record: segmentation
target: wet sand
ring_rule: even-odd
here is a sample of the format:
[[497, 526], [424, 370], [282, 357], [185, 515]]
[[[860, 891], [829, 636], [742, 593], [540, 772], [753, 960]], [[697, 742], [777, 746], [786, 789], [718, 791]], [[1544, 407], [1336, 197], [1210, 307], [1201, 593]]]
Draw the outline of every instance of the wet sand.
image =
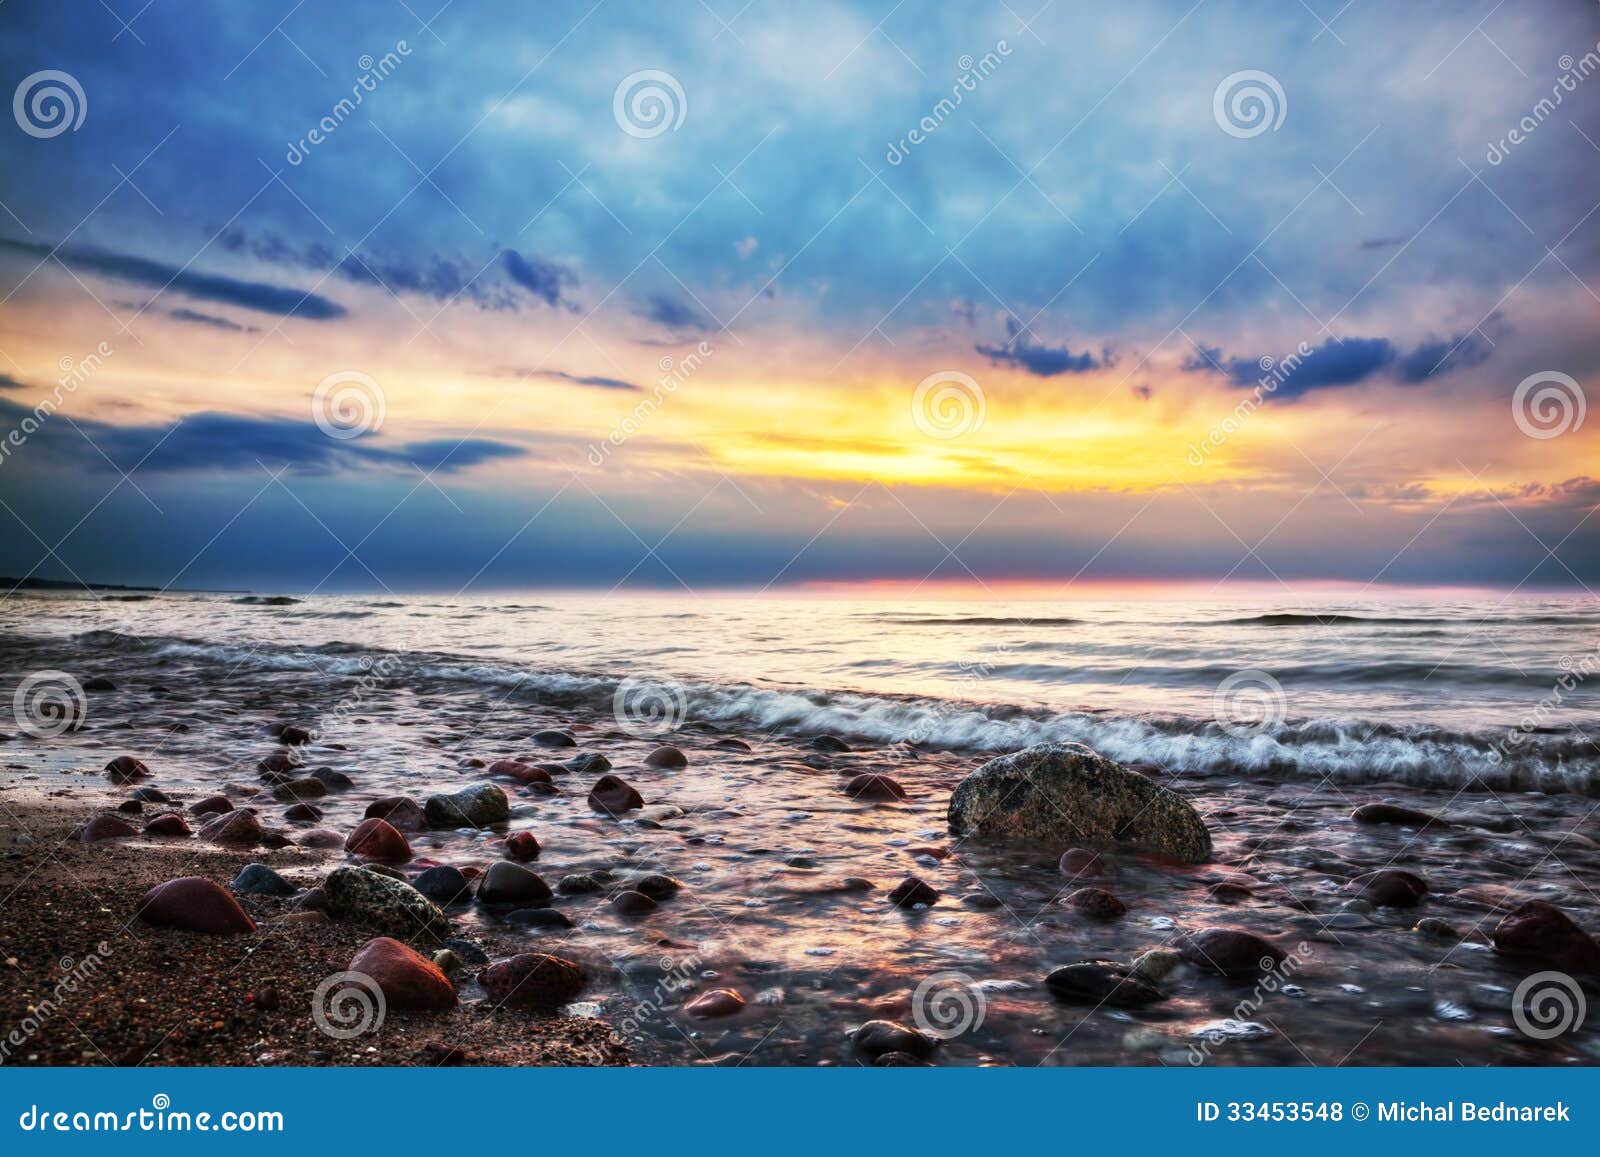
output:
[[[1058, 848], [1000, 846], [952, 837], [944, 820], [951, 789], [986, 756], [779, 734], [731, 734], [701, 723], [656, 735], [568, 706], [439, 681], [260, 670], [43, 643], [6, 642], [7, 670], [63, 669], [110, 679], [115, 689], [90, 692], [80, 728], [46, 740], [13, 732], [0, 748], [0, 942], [0, 1016], [13, 1025], [102, 940], [105, 960], [7, 1063], [432, 1064], [454, 1047], [480, 1063], [857, 1064], [869, 1061], [849, 1035], [866, 1021], [888, 1018], [945, 1038], [928, 1056], [936, 1064], [1317, 1064], [1594, 1063], [1600, 1056], [1595, 1024], [1542, 1041], [1517, 1030], [1510, 993], [1535, 967], [1494, 953], [1489, 936], [1505, 913], [1527, 898], [1552, 901], [1588, 930], [1600, 926], [1598, 801], [1578, 795], [1516, 795], [1144, 772], [1194, 802], [1214, 834], [1215, 862], [1193, 867], [1112, 851], [1091, 872], [1061, 870]], [[303, 890], [349, 859], [342, 850], [301, 847], [312, 829], [347, 835], [380, 796], [425, 797], [490, 782], [487, 764], [510, 757], [551, 769], [550, 786], [495, 779], [512, 803], [507, 824], [406, 833], [415, 858], [394, 867], [411, 880], [434, 863], [481, 870], [503, 859], [507, 833], [532, 831], [543, 850], [525, 865], [546, 879], [570, 928], [509, 923], [510, 908], [468, 903], [445, 908], [456, 933], [497, 961], [518, 952], [546, 952], [579, 962], [590, 979], [566, 1017], [494, 1008], [467, 968], [457, 982], [464, 1004], [451, 1013], [391, 1012], [380, 1033], [333, 1041], [311, 1021], [312, 993], [375, 933], [296, 912], [300, 898], [241, 897], [260, 931], [230, 938], [154, 929], [133, 917], [145, 889], [174, 876], [203, 875], [225, 886], [245, 863], [266, 863]], [[1055, 1000], [1043, 980], [1054, 968], [1085, 958], [1125, 962], [1218, 924], [1250, 930], [1294, 955], [1294, 973], [1271, 992], [1182, 963], [1161, 981], [1166, 999], [1143, 1008], [1083, 1007]], [[134, 787], [109, 785], [100, 769], [122, 753], [139, 757], [179, 808], [219, 791], [292, 844], [227, 850], [195, 838], [72, 842], [77, 827], [127, 801]], [[337, 773], [316, 821], [294, 824], [259, 767], [273, 756]], [[1415, 907], [1372, 906], [1347, 886], [1363, 872], [1400, 867], [1426, 878], [1429, 891]], [[648, 805], [613, 819], [585, 799], [603, 769], [569, 762], [601, 755]], [[1352, 822], [1354, 808], [1386, 798], [1454, 820], [1425, 828]], [[851, 798], [843, 785], [871, 770], [904, 784], [905, 802]], [[1086, 884], [1113, 893], [1127, 911], [1105, 920], [1063, 902]], [[615, 899], [642, 878], [665, 875], [682, 887], [642, 910]], [[897, 908], [887, 893], [913, 875], [940, 893], [932, 907]], [[285, 723], [318, 732], [309, 745], [286, 747], [270, 731]], [[686, 767], [651, 765], [647, 756], [665, 742], [684, 752]], [[572, 746], [543, 746], [534, 736], [563, 729]], [[688, 1005], [721, 988], [738, 997]], [[587, 891], [563, 887], [565, 877], [588, 877]]]

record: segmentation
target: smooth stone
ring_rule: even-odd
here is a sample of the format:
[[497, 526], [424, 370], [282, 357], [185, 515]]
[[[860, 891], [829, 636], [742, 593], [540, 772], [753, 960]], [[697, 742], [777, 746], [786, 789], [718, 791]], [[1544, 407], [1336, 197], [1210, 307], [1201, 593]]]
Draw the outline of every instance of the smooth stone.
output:
[[532, 832], [520, 831], [513, 834], [506, 839], [505, 844], [506, 855], [511, 859], [517, 861], [525, 861], [537, 859], [541, 852], [541, 846]]
[[476, 898], [480, 904], [537, 906], [548, 902], [554, 894], [544, 879], [530, 869], [509, 861], [498, 861], [487, 868], [477, 887]]
[[683, 768], [688, 765], [688, 759], [681, 749], [671, 745], [663, 745], [650, 752], [643, 761], [646, 766], [657, 768], [665, 768], [670, 769]]
[[435, 828], [484, 827], [506, 822], [509, 817], [509, 802], [503, 790], [491, 783], [466, 788], [453, 794], [430, 796], [424, 806], [428, 823]]
[[1245, 930], [1225, 927], [1210, 927], [1178, 938], [1177, 947], [1184, 959], [1198, 967], [1235, 979], [1249, 979], [1275, 968], [1287, 955], [1271, 941]]
[[175, 812], [167, 812], [152, 818], [143, 827], [142, 834], [149, 836], [168, 837], [186, 837], [193, 834], [183, 816]]
[[172, 802], [170, 798], [158, 788], [147, 786], [136, 788], [131, 794], [132, 798], [145, 802], [163, 804]]
[[384, 819], [370, 818], [362, 821], [350, 834], [345, 842], [345, 851], [362, 859], [386, 863], [405, 863], [412, 859], [412, 851], [405, 837]]
[[543, 768], [517, 759], [501, 759], [489, 764], [486, 770], [490, 776], [510, 778], [525, 784], [539, 783], [548, 784], [552, 782], [551, 774]]
[[444, 948], [435, 952], [432, 957], [433, 964], [447, 977], [456, 974], [464, 969], [465, 963], [457, 953], [450, 949]]
[[844, 741], [836, 736], [824, 734], [816, 737], [810, 741], [809, 746], [814, 751], [826, 753], [848, 753], [852, 748]]
[[298, 823], [313, 823], [322, 819], [324, 814], [322, 809], [313, 804], [303, 802], [292, 805], [285, 810], [284, 817], [286, 821]]
[[368, 941], [350, 961], [349, 971], [366, 975], [376, 982], [389, 1008], [398, 1009], [438, 1010], [454, 1008], [458, 1002], [454, 987], [442, 969], [407, 945], [387, 936]]
[[1063, 904], [1068, 907], [1087, 916], [1097, 919], [1113, 919], [1124, 915], [1127, 910], [1122, 901], [1108, 891], [1094, 887], [1084, 887], [1075, 890], [1064, 899]]
[[438, 941], [450, 935], [449, 921], [438, 907], [408, 884], [364, 867], [342, 866], [329, 873], [322, 885], [326, 910], [334, 920], [367, 926], [407, 939], [422, 937]]
[[472, 899], [472, 884], [456, 867], [449, 865], [437, 865], [420, 873], [411, 881], [412, 885], [420, 894], [440, 904], [465, 904]]
[[129, 837], [137, 834], [136, 829], [121, 818], [110, 815], [98, 816], [84, 824], [79, 830], [77, 837], [79, 841], [86, 843], [101, 842]]
[[381, 818], [401, 832], [420, 832], [426, 830], [428, 825], [423, 807], [414, 799], [404, 795], [383, 797], [373, 802], [366, 808], [363, 818]]
[[588, 873], [576, 873], [563, 876], [557, 884], [557, 890], [563, 894], [576, 895], [597, 893], [604, 889], [604, 883]]
[[542, 953], [525, 953], [491, 965], [478, 973], [478, 979], [495, 1005], [552, 1011], [572, 1001], [582, 991], [587, 979], [584, 969], [570, 960]]
[[311, 774], [311, 778], [320, 781], [330, 792], [348, 790], [354, 786], [354, 782], [349, 775], [331, 768], [323, 767], [314, 770]]
[[1509, 957], [1533, 960], [1565, 971], [1591, 974], [1600, 973], [1600, 944], [1559, 908], [1549, 902], [1530, 900], [1522, 904], [1503, 918], [1492, 932], [1491, 939], [1496, 952]]
[[285, 802], [324, 798], [328, 793], [328, 787], [319, 779], [311, 777], [293, 779], [274, 788], [273, 795], [275, 799]]
[[116, 685], [110, 678], [103, 676], [94, 676], [80, 683], [82, 690], [92, 692], [108, 692], [116, 690]]
[[1085, 959], [1054, 970], [1046, 978], [1046, 986], [1054, 997], [1068, 1003], [1119, 1008], [1137, 1008], [1167, 999], [1165, 994], [1144, 975], [1115, 962]]
[[188, 811], [196, 816], [223, 814], [231, 812], [235, 810], [232, 802], [225, 795], [215, 794], [201, 799], [189, 805]]
[[876, 1057], [891, 1053], [900, 1053], [923, 1059], [932, 1054], [937, 1043], [934, 1038], [901, 1023], [885, 1020], [871, 1020], [859, 1027], [852, 1035], [852, 1041], [856, 1049], [872, 1057]]
[[442, 940], [442, 946], [454, 952], [468, 965], [476, 966], [490, 963], [490, 957], [480, 948], [470, 941], [455, 937], [450, 937]]
[[626, 917], [635, 917], [653, 912], [658, 906], [655, 900], [640, 892], [625, 889], [612, 897], [610, 903], [613, 910]]
[[635, 788], [619, 777], [608, 774], [596, 781], [587, 798], [588, 806], [594, 811], [618, 817], [630, 810], [644, 807], [644, 800]]
[[604, 755], [597, 752], [586, 752], [573, 756], [562, 764], [566, 771], [578, 775], [601, 774], [612, 769], [612, 762]]
[[1390, 868], [1367, 873], [1349, 882], [1345, 888], [1377, 906], [1405, 908], [1415, 907], [1428, 891], [1428, 885], [1419, 875], [1403, 870]]
[[1395, 825], [1422, 828], [1430, 826], [1449, 827], [1449, 822], [1429, 813], [1402, 806], [1383, 803], [1369, 803], [1357, 807], [1351, 814], [1351, 819], [1358, 824], [1379, 825]]
[[557, 747], [576, 747], [576, 740], [570, 732], [557, 729], [546, 729], [535, 733], [530, 737], [530, 741], [540, 746]]
[[151, 776], [149, 769], [139, 758], [128, 755], [120, 755], [115, 757], [105, 765], [103, 770], [106, 777], [116, 784], [126, 784]]
[[855, 776], [847, 782], [844, 788], [845, 793], [852, 798], [878, 802], [898, 802], [908, 798], [908, 794], [903, 786], [891, 777], [877, 773], [866, 773]]
[[987, 892], [976, 892], [966, 894], [960, 897], [960, 902], [963, 906], [980, 911], [992, 911], [1002, 906], [1002, 901], [991, 893]]
[[257, 927], [234, 897], [211, 879], [192, 876], [174, 879], [155, 886], [146, 892], [136, 908], [136, 915], [153, 926], [219, 935], [254, 932]]
[[202, 826], [199, 833], [201, 838], [215, 843], [239, 846], [252, 846], [262, 841], [263, 830], [258, 817], [251, 811], [237, 810], [217, 816]]
[[1155, 853], [1185, 863], [1205, 862], [1212, 857], [1212, 838], [1199, 814], [1183, 797], [1079, 744], [1041, 744], [988, 761], [966, 777], [951, 794], [948, 823], [957, 834], [1058, 843], [1072, 838], [1103, 847]]
[[916, 877], [908, 877], [888, 893], [890, 903], [899, 908], [912, 908], [920, 905], [930, 907], [937, 903], [941, 893], [930, 885]]
[[713, 745], [720, 748], [745, 752], [753, 751], [751, 746], [745, 741], [736, 737], [724, 737], [716, 739]]
[[1095, 877], [1105, 874], [1106, 863], [1098, 853], [1083, 848], [1073, 848], [1063, 853], [1058, 864], [1059, 870], [1064, 874], [1072, 877], [1085, 876]]
[[658, 874], [651, 874], [634, 881], [630, 885], [631, 890], [638, 892], [656, 901], [665, 901], [675, 896], [684, 886], [681, 882], [669, 876]]
[[312, 732], [302, 727], [291, 725], [281, 725], [273, 729], [279, 742], [286, 746], [298, 746], [310, 743], [313, 737]]
[[309, 830], [301, 834], [295, 842], [300, 846], [315, 849], [343, 848], [345, 837], [329, 829], [320, 828]]
[[1424, 936], [1447, 943], [1456, 943], [1461, 941], [1462, 936], [1456, 928], [1444, 920], [1437, 917], [1426, 917], [1418, 921], [1415, 931]]
[[1182, 955], [1177, 950], [1164, 947], [1158, 947], [1146, 951], [1135, 958], [1132, 963], [1132, 971], [1142, 978], [1154, 982], [1159, 981], [1168, 975], [1182, 963]]
[[516, 909], [504, 917], [505, 923], [534, 928], [573, 928], [573, 922], [566, 914], [558, 909], [545, 907]]
[[294, 896], [298, 890], [273, 869], [265, 864], [251, 863], [242, 868], [230, 883], [234, 893], [249, 895], [281, 896]]
[[700, 993], [685, 1003], [684, 1010], [687, 1014], [698, 1019], [718, 1018], [735, 1014], [744, 1008], [746, 1002], [743, 996], [735, 990], [727, 988], [719, 988]]

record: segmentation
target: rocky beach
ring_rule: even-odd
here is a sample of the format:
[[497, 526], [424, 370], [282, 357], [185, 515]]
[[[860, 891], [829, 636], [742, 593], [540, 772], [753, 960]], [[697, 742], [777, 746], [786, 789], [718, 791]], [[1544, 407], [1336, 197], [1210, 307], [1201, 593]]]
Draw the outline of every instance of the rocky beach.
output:
[[[255, 638], [228, 654], [171, 633], [153, 637], [141, 607], [13, 596], [3, 642], [6, 698], [28, 706], [0, 740], [0, 1017], [6, 1064], [409, 1065], [913, 1065], [1595, 1064], [1600, 1036], [1592, 1024], [1542, 1036], [1525, 980], [1554, 971], [1581, 1001], [1600, 975], [1597, 799], [1583, 792], [1303, 774], [1303, 769], [1114, 758], [1069, 740], [980, 746], [727, 719], [598, 702], [550, 682], [463, 680], [439, 656], [348, 645], [290, 649]], [[177, 609], [180, 615], [305, 613], [289, 599]], [[47, 695], [38, 674], [70, 675], [82, 697]]]

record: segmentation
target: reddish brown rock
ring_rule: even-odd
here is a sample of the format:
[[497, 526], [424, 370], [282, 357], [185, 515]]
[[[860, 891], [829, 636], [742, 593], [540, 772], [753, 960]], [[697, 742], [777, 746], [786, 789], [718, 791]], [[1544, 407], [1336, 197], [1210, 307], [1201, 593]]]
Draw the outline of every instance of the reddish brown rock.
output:
[[1073, 848], [1062, 854], [1059, 863], [1059, 868], [1062, 873], [1072, 877], [1086, 876], [1095, 877], [1105, 874], [1106, 864], [1103, 858], [1095, 852], [1080, 848]]
[[720, 988], [701, 993], [684, 1004], [684, 1010], [688, 1015], [702, 1019], [716, 1018], [735, 1014], [745, 1006], [745, 998], [734, 989]]
[[478, 979], [495, 1005], [551, 1011], [575, 999], [586, 982], [586, 974], [581, 966], [569, 960], [541, 953], [527, 953], [493, 964], [479, 972]]
[[114, 783], [125, 784], [149, 777], [151, 774], [147, 766], [138, 758], [128, 755], [119, 755], [108, 762], [104, 768], [104, 775]]
[[1570, 972], [1600, 974], [1600, 945], [1559, 908], [1544, 901], [1531, 900], [1522, 904], [1502, 919], [1491, 934], [1494, 949], [1503, 955], [1534, 961]]
[[300, 766], [301, 760], [298, 754], [286, 751], [272, 753], [258, 763], [257, 768], [264, 775], [279, 775], [292, 772]]
[[286, 746], [296, 746], [308, 744], [313, 738], [313, 734], [308, 730], [297, 726], [285, 725], [277, 731], [277, 738], [280, 743]]
[[180, 813], [170, 812], [152, 818], [142, 829], [142, 834], [149, 836], [176, 837], [185, 837], [191, 835], [192, 831]]
[[514, 779], [523, 783], [552, 783], [551, 774], [543, 768], [520, 760], [510, 759], [501, 759], [490, 764], [486, 770], [492, 776], [502, 776]]
[[339, 848], [343, 846], [345, 838], [332, 830], [325, 828], [314, 828], [300, 834], [294, 842], [303, 847], [318, 849], [326, 849]]
[[431, 961], [401, 942], [387, 937], [380, 937], [367, 941], [351, 960], [348, 970], [368, 976], [378, 985], [389, 1008], [400, 1009], [442, 1010], [454, 1008], [458, 1002], [456, 992], [446, 975]]
[[323, 780], [310, 776], [282, 783], [275, 787], [273, 793], [275, 799], [283, 802], [300, 801], [325, 797], [328, 793], [328, 787]]
[[1179, 938], [1176, 945], [1183, 958], [1199, 967], [1233, 978], [1248, 979], [1272, 969], [1285, 958], [1286, 954], [1269, 940], [1242, 929], [1222, 927], [1210, 927]]
[[536, 859], [540, 855], [541, 847], [537, 839], [532, 832], [522, 831], [511, 834], [505, 841], [506, 854], [511, 860], [522, 861]]
[[853, 798], [877, 802], [903, 801], [908, 798], [908, 794], [902, 785], [889, 776], [877, 773], [865, 773], [856, 776], [849, 780], [844, 789], [846, 794]]
[[647, 755], [644, 761], [646, 766], [658, 768], [682, 768], [687, 766], [688, 762], [687, 758], [680, 748], [670, 745], [664, 745], [657, 748]]
[[1075, 890], [1064, 899], [1063, 903], [1074, 910], [1095, 919], [1115, 919], [1125, 914], [1127, 910], [1123, 902], [1110, 892], [1094, 887], [1083, 887]]
[[136, 908], [137, 916], [152, 925], [188, 931], [216, 934], [252, 933], [257, 927], [231, 894], [220, 885], [204, 877], [191, 876], [179, 878], [157, 885], [145, 894]]
[[77, 837], [81, 842], [90, 843], [125, 838], [136, 834], [136, 830], [121, 818], [109, 815], [102, 815], [90, 820], [80, 828]]
[[1354, 892], [1362, 898], [1378, 906], [1402, 908], [1415, 907], [1428, 890], [1426, 882], [1417, 874], [1399, 869], [1382, 869], [1358, 877], [1346, 885], [1346, 890]]
[[593, 810], [618, 817], [627, 811], [643, 807], [644, 800], [638, 791], [619, 777], [609, 774], [601, 777], [595, 784], [588, 796], [588, 805]]
[[363, 859], [388, 863], [405, 863], [413, 857], [408, 842], [400, 832], [385, 820], [377, 818], [370, 818], [362, 821], [350, 834], [344, 845], [346, 851]]
[[425, 813], [420, 803], [408, 796], [389, 796], [374, 801], [365, 811], [364, 818], [381, 818], [401, 832], [420, 832], [428, 829]]
[[310, 803], [303, 802], [292, 805], [284, 811], [284, 817], [288, 822], [303, 823], [313, 823], [322, 819], [323, 815], [322, 809]]
[[654, 911], [658, 906], [657, 901], [639, 891], [625, 890], [612, 897], [610, 905], [615, 911], [626, 917], [637, 917]]
[[226, 796], [218, 794], [209, 796], [197, 801], [189, 806], [189, 813], [196, 815], [220, 814], [234, 811], [234, 805]]
[[201, 838], [215, 843], [239, 846], [253, 846], [262, 840], [263, 830], [259, 820], [253, 812], [246, 810], [236, 810], [216, 817], [204, 824], [200, 830]]

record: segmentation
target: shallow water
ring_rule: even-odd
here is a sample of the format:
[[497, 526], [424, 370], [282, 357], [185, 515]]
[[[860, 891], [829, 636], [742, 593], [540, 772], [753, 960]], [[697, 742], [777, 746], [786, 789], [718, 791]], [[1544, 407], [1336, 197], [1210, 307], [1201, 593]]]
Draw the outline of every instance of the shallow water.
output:
[[[711, 721], [692, 711], [658, 734], [606, 709], [617, 676], [464, 678], [461, 669], [494, 670], [465, 652], [513, 649], [553, 661], [554, 656], [491, 634], [483, 609], [427, 608], [472, 623], [448, 648], [389, 667], [344, 625], [315, 633], [295, 611], [201, 600], [181, 617], [184, 642], [134, 638], [99, 605], [15, 620], [5, 639], [8, 699], [21, 673], [49, 666], [112, 675], [120, 689], [90, 697], [84, 729], [42, 742], [15, 735], [4, 747], [13, 768], [97, 768], [109, 754], [133, 750], [152, 764], [162, 789], [200, 795], [226, 784], [255, 785], [255, 762], [278, 748], [263, 730], [274, 719], [321, 729], [307, 763], [349, 773], [356, 787], [323, 800], [325, 826], [346, 833], [378, 796], [455, 790], [485, 777], [462, 761], [520, 755], [544, 761], [574, 752], [533, 748], [528, 737], [547, 725], [575, 725], [581, 751], [602, 752], [651, 804], [676, 804], [683, 817], [617, 822], [588, 810], [584, 797], [593, 777], [561, 776], [561, 794], [544, 798], [508, 782], [515, 830], [534, 830], [545, 850], [534, 866], [551, 881], [583, 871], [667, 872], [687, 888], [644, 919], [625, 920], [596, 896], [556, 898], [576, 928], [523, 933], [527, 946], [584, 961], [595, 978], [583, 998], [629, 1035], [643, 1060], [661, 1063], [855, 1063], [846, 1032], [874, 1016], [960, 1031], [938, 1049], [940, 1064], [1590, 1063], [1600, 1058], [1594, 1027], [1538, 1042], [1515, 1027], [1511, 992], [1532, 969], [1495, 956], [1484, 940], [1508, 904], [1537, 896], [1559, 904], [1590, 930], [1600, 924], [1597, 801], [1577, 792], [1507, 794], [1478, 787], [1344, 784], [1297, 763], [1270, 772], [1218, 766], [1172, 767], [1147, 750], [1164, 783], [1193, 801], [1216, 835], [1216, 863], [1193, 869], [1116, 854], [1105, 878], [1070, 880], [1055, 865], [1060, 848], [1020, 849], [952, 839], [944, 824], [949, 791], [983, 754], [886, 742], [858, 732], [850, 754], [819, 754], [806, 743], [819, 719], [762, 728], [743, 716]], [[1051, 968], [1083, 958], [1123, 960], [1215, 923], [1243, 927], [1276, 940], [1297, 963], [1272, 992], [1182, 969], [1163, 983], [1170, 999], [1136, 1012], [1058, 1004], [1041, 983]], [[1345, 882], [1361, 872], [1393, 865], [1423, 874], [1433, 890], [1419, 909], [1346, 911]], [[1425, 832], [1352, 824], [1353, 807], [1380, 797], [1462, 818], [1461, 826]], [[465, 866], [499, 859], [499, 833], [462, 831], [415, 836], [416, 856]], [[912, 793], [907, 804], [865, 805], [843, 795], [846, 775], [886, 769]], [[734, 1018], [695, 1022], [680, 1007], [688, 991], [734, 986], [750, 1001]], [[1114, 922], [1087, 921], [1058, 902], [1086, 882], [1114, 891], [1130, 911]], [[883, 893], [911, 873], [942, 891], [933, 908], [907, 912], [889, 906]], [[1410, 930], [1421, 915], [1441, 917], [1468, 937], [1454, 948]], [[646, 768], [642, 757], [667, 738], [690, 756], [684, 770]], [[503, 915], [468, 906], [450, 914], [468, 935]], [[1208, 884], [1238, 878], [1251, 892], [1235, 904], [1211, 898]], [[710, 642], [681, 639], [678, 652], [710, 665]], [[309, 855], [298, 882], [314, 883], [327, 864]], [[744, 737], [751, 753], [716, 746], [723, 733]], [[216, 622], [234, 625], [226, 643], [206, 642]], [[852, 875], [873, 880], [872, 893], [841, 889]], [[282, 806], [264, 801], [263, 820], [280, 826]], [[826, 713], [839, 697], [802, 697]], [[666, 629], [640, 651], [670, 647]], [[991, 707], [991, 723], [1016, 723]]]

